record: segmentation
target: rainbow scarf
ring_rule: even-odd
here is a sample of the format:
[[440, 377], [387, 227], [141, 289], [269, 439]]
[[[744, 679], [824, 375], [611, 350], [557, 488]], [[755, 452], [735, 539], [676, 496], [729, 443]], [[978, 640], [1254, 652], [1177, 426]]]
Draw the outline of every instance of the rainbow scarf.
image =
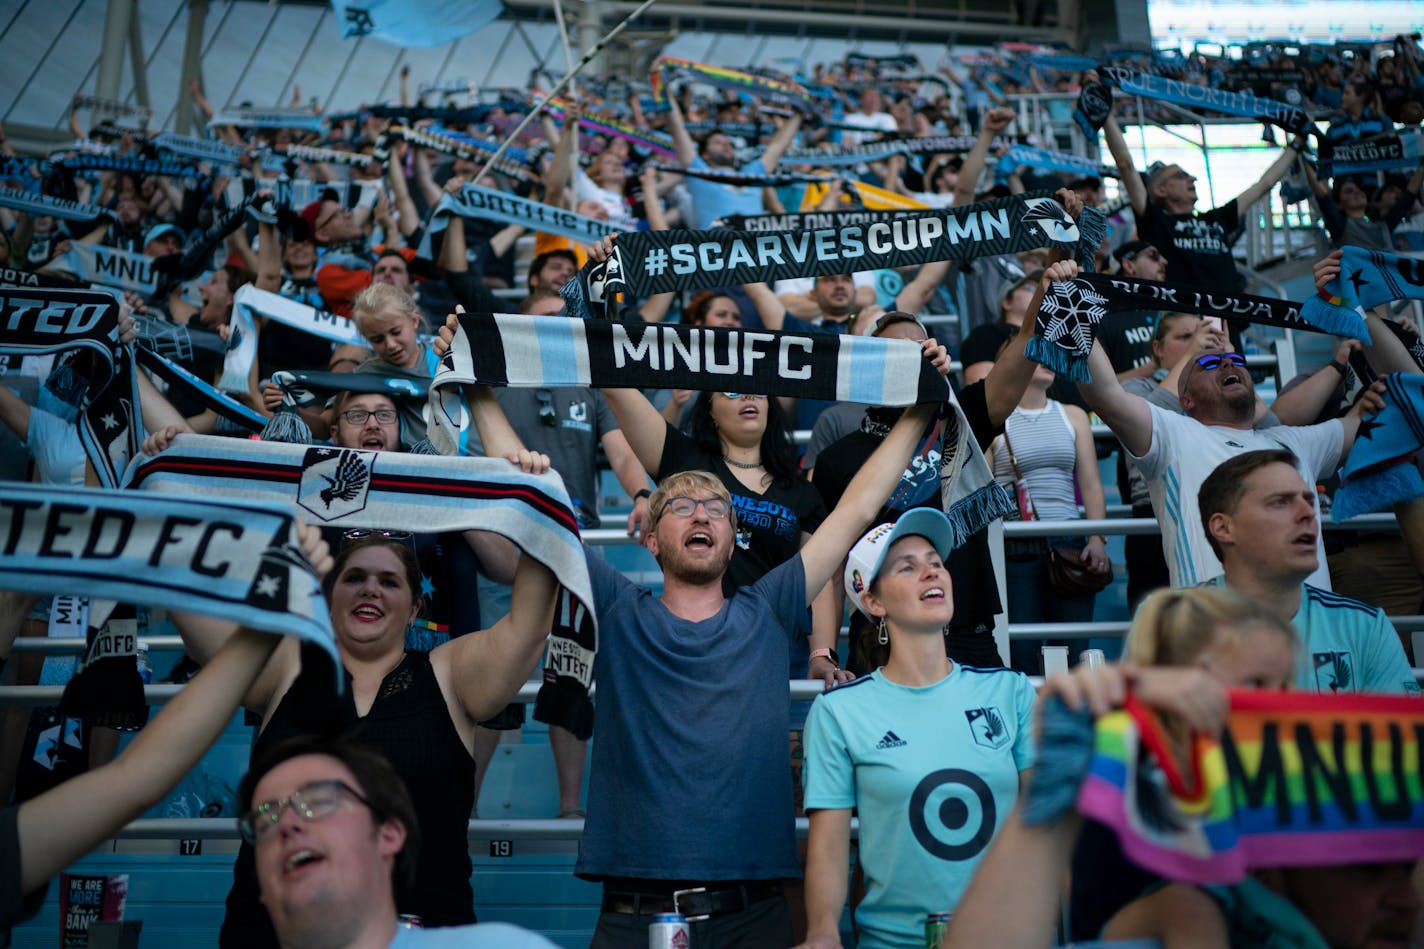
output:
[[1343, 248], [1340, 275], [1326, 284], [1303, 303], [1301, 316], [1327, 331], [1371, 342], [1365, 322], [1366, 312], [1382, 304], [1407, 299], [1424, 299], [1424, 262], [1410, 257], [1348, 245]]
[[1125, 708], [1096, 720], [1093, 758], [1076, 802], [1080, 812], [1114, 829], [1128, 858], [1163, 877], [1197, 883], [1229, 883], [1241, 879], [1250, 868], [1335, 865], [1415, 860], [1424, 855], [1424, 775], [1420, 747], [1424, 742], [1424, 701], [1409, 697], [1232, 691], [1229, 723], [1220, 740], [1194, 737], [1188, 776], [1179, 771], [1156, 716], [1130, 696]]
[[660, 100], [665, 96], [664, 87], [676, 82], [691, 81], [718, 89], [751, 96], [764, 101], [800, 109], [808, 112], [813, 109], [807, 91], [793, 82], [780, 81], [751, 73], [666, 56], [657, 59], [651, 78], [654, 98]]
[[[625, 139], [636, 148], [667, 158], [676, 158], [676, 152], [670, 137], [654, 132], [642, 132], [618, 122], [611, 116], [586, 114], [580, 117], [579, 124], [581, 128], [597, 134]], [[564, 108], [567, 100], [552, 98], [545, 103], [543, 110], [561, 124], [565, 121]]]

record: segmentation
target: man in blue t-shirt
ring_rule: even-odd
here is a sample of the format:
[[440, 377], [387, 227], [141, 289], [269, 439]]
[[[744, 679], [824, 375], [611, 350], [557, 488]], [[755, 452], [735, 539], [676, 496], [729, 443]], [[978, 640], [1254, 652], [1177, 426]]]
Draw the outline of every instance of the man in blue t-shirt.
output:
[[596, 555], [587, 558], [601, 630], [595, 673], [598, 688], [587, 817], [576, 873], [604, 884], [602, 910], [590, 949], [646, 947], [652, 915], [678, 911], [692, 920], [693, 943], [782, 948], [791, 944], [791, 918], [780, 882], [799, 877], [786, 735], [789, 727], [785, 672], [791, 640], [810, 633], [809, 603], [836, 571], [852, 544], [873, 520], [907, 464], [934, 406], [910, 408], [851, 482], [841, 501], [794, 557], [727, 599], [720, 585], [736, 542], [735, 514], [724, 484], [706, 472], [683, 472], [664, 479], [650, 500], [645, 543], [664, 573], [661, 597], [631, 583]]
[[1292, 623], [1299, 637], [1295, 687], [1320, 692], [1386, 692], [1416, 694], [1420, 692], [1399, 638], [1383, 611], [1366, 603], [1313, 587], [1303, 581], [1319, 566], [1316, 542], [1319, 526], [1315, 512], [1316, 493], [1299, 474], [1296, 456], [1284, 449], [1245, 452], [1221, 464], [1203, 481], [1197, 497], [1204, 531], [1225, 572], [1217, 581], [1269, 606]]

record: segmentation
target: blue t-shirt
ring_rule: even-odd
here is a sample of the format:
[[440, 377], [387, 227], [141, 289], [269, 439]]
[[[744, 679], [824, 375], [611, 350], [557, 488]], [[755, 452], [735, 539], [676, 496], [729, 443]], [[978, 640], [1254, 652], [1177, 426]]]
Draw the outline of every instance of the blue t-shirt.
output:
[[707, 881], [799, 878], [788, 745], [788, 653], [792, 639], [809, 634], [804, 568], [799, 554], [732, 595], [714, 617], [695, 623], [674, 615], [661, 601], [591, 553], [587, 559], [599, 621], [599, 640], [595, 671], [597, 694], [587, 816], [575, 873], [581, 876]]
[[1300, 608], [1291, 620], [1302, 644], [1297, 656], [1296, 686], [1301, 689], [1326, 693], [1361, 692], [1420, 694], [1420, 687], [1416, 681], [1399, 637], [1383, 610], [1355, 599], [1305, 584]]
[[[687, 176], [684, 183], [692, 199], [694, 218], [693, 228], [708, 229], [717, 218], [733, 215], [757, 215], [763, 213], [762, 188], [756, 185], [739, 186]], [[749, 163], [735, 170], [741, 174], [756, 176], [767, 175], [762, 158], [758, 157]], [[699, 155], [687, 168], [697, 171], [707, 171], [712, 169]]]
[[398, 929], [388, 949], [469, 949], [474, 946], [480, 949], [555, 949], [555, 944], [540, 935], [507, 923], [484, 923], [464, 926], [427, 929]]
[[879, 670], [818, 697], [808, 718], [805, 735], [805, 809], [857, 808], [860, 821], [859, 846], [867, 893], [855, 912], [862, 949], [923, 946], [925, 915], [954, 909], [981, 858], [1017, 800], [1019, 773], [1033, 765], [1032, 710], [1035, 692], [1027, 676], [1012, 671], [979, 669], [955, 664], [948, 676], [932, 686], [910, 687], [891, 682]]

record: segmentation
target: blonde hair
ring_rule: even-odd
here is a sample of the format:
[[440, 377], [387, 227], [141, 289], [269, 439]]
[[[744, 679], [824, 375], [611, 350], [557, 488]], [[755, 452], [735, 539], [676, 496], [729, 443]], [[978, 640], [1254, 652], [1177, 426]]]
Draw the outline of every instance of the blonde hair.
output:
[[352, 318], [359, 328], [361, 319], [366, 316], [375, 316], [389, 310], [396, 310], [420, 323], [420, 314], [416, 304], [412, 297], [404, 291], [390, 284], [376, 283], [361, 291], [355, 298], [352, 305]]
[[729, 491], [720, 479], [709, 472], [696, 470], [675, 473], [663, 479], [649, 498], [649, 520], [646, 530], [647, 535], [655, 533], [670, 497], [687, 496], [688, 491], [703, 490], [729, 503], [728, 519], [732, 530], [736, 532], [736, 514]]
[[1296, 634], [1292, 626], [1257, 602], [1225, 587], [1196, 587], [1176, 590], [1160, 590], [1149, 596], [1138, 608], [1126, 638], [1122, 659], [1140, 666], [1190, 665], [1209, 652], [1235, 644], [1246, 632], [1267, 631], [1284, 636], [1295, 646]]

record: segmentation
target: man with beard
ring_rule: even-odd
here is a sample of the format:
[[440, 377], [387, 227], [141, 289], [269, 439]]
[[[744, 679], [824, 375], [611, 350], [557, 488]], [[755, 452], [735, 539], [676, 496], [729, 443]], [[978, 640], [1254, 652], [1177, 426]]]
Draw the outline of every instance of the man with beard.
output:
[[[1195, 501], [1197, 488], [1218, 464], [1237, 454], [1256, 449], [1285, 448], [1300, 459], [1300, 474], [1312, 486], [1330, 476], [1347, 456], [1365, 412], [1382, 404], [1378, 396], [1365, 395], [1344, 417], [1309, 426], [1280, 426], [1253, 431], [1257, 410], [1256, 394], [1243, 356], [1219, 349], [1206, 350], [1185, 365], [1178, 385], [1179, 399], [1185, 415], [1175, 414], [1123, 389], [1100, 343], [1095, 343], [1089, 361], [1092, 382], [1079, 384], [1085, 399], [1124, 445], [1148, 483], [1153, 511], [1162, 527], [1162, 544], [1173, 587], [1191, 586], [1218, 575], [1222, 568], [1203, 531]], [[1329, 573], [1319, 566], [1310, 576], [1310, 583], [1329, 590]], [[1371, 392], [1383, 392], [1383, 384], [1378, 382]]]
[[[670, 94], [667, 98], [670, 106], [669, 121], [670, 129], [680, 165], [692, 171], [715, 171], [758, 177], [774, 173], [782, 155], [792, 142], [801, 124], [800, 113], [795, 113], [782, 123], [759, 156], [740, 166], [736, 164], [736, 152], [731, 138], [721, 131], [713, 130], [702, 139], [699, 148], [688, 133], [677, 97]], [[762, 187], [758, 184], [735, 185], [688, 176], [685, 183], [693, 202], [693, 228], [706, 229], [718, 218], [734, 214], [754, 215], [763, 213]]]

